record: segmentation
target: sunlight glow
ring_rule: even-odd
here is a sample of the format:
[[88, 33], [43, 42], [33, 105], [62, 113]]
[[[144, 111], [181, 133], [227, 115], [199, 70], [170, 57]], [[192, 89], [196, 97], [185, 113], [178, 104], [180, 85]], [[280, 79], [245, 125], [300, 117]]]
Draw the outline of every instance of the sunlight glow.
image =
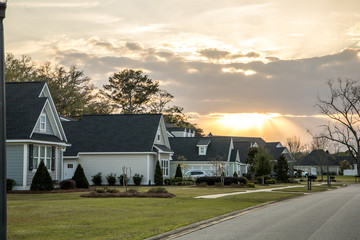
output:
[[225, 115], [219, 117], [218, 124], [220, 125], [224, 128], [231, 128], [235, 130], [246, 129], [254, 128], [258, 129], [262, 128], [264, 124], [272, 119], [280, 116], [280, 114], [276, 113], [238, 113], [234, 114], [223, 114]]

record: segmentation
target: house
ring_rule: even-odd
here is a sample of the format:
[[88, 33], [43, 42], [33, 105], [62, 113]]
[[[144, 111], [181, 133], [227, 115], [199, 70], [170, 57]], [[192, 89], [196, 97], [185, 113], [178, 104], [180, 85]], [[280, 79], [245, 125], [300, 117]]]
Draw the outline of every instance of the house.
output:
[[204, 170], [208, 176], [216, 175], [216, 174], [220, 166], [226, 167], [226, 166], [230, 161], [232, 154], [232, 137], [226, 137], [174, 137], [169, 139], [171, 147], [174, 153], [171, 163], [171, 172], [174, 173], [176, 168], [178, 164], [180, 164], [184, 173], [190, 170]]
[[166, 127], [168, 135], [168, 137], [195, 137], [195, 130], [189, 128], [181, 127], [175, 127], [174, 125], [167, 123], [166, 122]]
[[301, 159], [297, 161], [294, 167], [295, 169], [299, 169], [310, 173], [312, 168], [316, 168], [316, 172], [319, 176], [322, 172], [325, 173], [327, 172], [327, 161], [329, 165], [329, 172], [333, 172], [334, 173], [339, 174], [340, 170], [340, 167], [336, 159], [336, 158], [331, 155], [326, 153], [324, 150], [320, 149], [315, 149], [307, 155]]
[[284, 146], [279, 142], [267, 142], [264, 147], [273, 157], [273, 159], [271, 160], [275, 161], [278, 159], [281, 154], [283, 154], [289, 165], [289, 166], [295, 162], [295, 160], [292, 155], [286, 147], [282, 147]]
[[60, 181], [64, 178], [62, 176], [63, 153], [70, 144], [68, 142], [49, 89], [45, 82], [18, 82], [14, 83], [6, 83], [6, 123], [7, 127], [6, 152], [6, 162], [7, 166], [6, 170], [7, 178], [14, 179], [16, 182], [15, 190], [24, 190], [29, 189], [33, 178], [40, 162], [44, 162], [53, 180]]
[[142, 184], [153, 184], [156, 161], [160, 161], [164, 177], [170, 177], [170, 162], [173, 152], [170, 148], [170, 146], [162, 114], [144, 114], [124, 115], [115, 114], [113, 115], [89, 115], [83, 116], [81, 120], [75, 121], [70, 119], [70, 121], [63, 121], [63, 125], [68, 138], [72, 145], [65, 153], [64, 158], [64, 178], [72, 178], [76, 167], [79, 163], [83, 168], [89, 183], [91, 183], [91, 178], [98, 173], [102, 173], [103, 179], [103, 183], [106, 184], [106, 176], [111, 173], [119, 176], [123, 173], [121, 168], [126, 167], [131, 168], [131, 175], [138, 174], [143, 175]]

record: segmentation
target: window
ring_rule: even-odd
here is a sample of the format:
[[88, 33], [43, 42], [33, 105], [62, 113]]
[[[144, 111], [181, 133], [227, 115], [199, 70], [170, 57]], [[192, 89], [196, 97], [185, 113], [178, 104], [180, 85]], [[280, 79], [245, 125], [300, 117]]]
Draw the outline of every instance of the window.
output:
[[157, 141], [160, 142], [161, 138], [160, 129], [158, 129], [157, 134]]
[[46, 114], [41, 114], [40, 119], [40, 131], [46, 131]]
[[47, 169], [49, 170], [51, 169], [52, 157], [52, 147], [42, 146], [34, 146], [33, 149], [33, 169], [37, 169], [41, 161], [43, 161]]
[[168, 176], [169, 174], [169, 160], [161, 160], [161, 165], [163, 176]]
[[72, 167], [73, 169], [73, 164], [67, 164], [67, 168], [71, 169]]

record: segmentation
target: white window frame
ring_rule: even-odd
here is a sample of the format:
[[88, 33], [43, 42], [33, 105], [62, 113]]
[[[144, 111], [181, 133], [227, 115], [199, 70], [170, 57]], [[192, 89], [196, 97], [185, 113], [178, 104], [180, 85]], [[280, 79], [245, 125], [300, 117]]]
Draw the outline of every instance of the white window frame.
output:
[[161, 166], [163, 176], [169, 176], [169, 169], [170, 161], [168, 160], [161, 160], [160, 164]]
[[206, 151], [207, 149], [206, 148], [208, 147], [204, 146], [199, 146], [199, 155], [206, 155]]
[[158, 128], [157, 135], [157, 141], [160, 142], [161, 140], [160, 128], [159, 130]]
[[52, 146], [38, 145], [34, 145], [33, 148], [33, 171], [36, 171], [41, 161], [44, 161], [44, 163], [49, 172], [50, 171], [51, 171]]
[[40, 131], [45, 132], [46, 130], [46, 119], [47, 117], [45, 113], [42, 113], [40, 116]]

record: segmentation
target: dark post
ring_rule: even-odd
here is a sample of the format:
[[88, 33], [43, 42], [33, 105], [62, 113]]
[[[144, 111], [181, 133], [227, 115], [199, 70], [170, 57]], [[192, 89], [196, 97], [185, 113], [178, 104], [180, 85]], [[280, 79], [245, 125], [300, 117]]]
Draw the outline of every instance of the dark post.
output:
[[0, 4], [0, 192], [1, 190], [0, 197], [0, 233], [1, 231], [0, 240], [6, 240], [6, 223], [7, 219], [6, 214], [7, 209], [6, 206], [6, 112], [5, 89], [5, 83], [4, 60], [4, 36], [3, 19], [5, 18], [6, 2], [1, 1]]
[[329, 170], [329, 152], [330, 151], [326, 150], [326, 154], [327, 166], [327, 186], [330, 187], [330, 183]]

